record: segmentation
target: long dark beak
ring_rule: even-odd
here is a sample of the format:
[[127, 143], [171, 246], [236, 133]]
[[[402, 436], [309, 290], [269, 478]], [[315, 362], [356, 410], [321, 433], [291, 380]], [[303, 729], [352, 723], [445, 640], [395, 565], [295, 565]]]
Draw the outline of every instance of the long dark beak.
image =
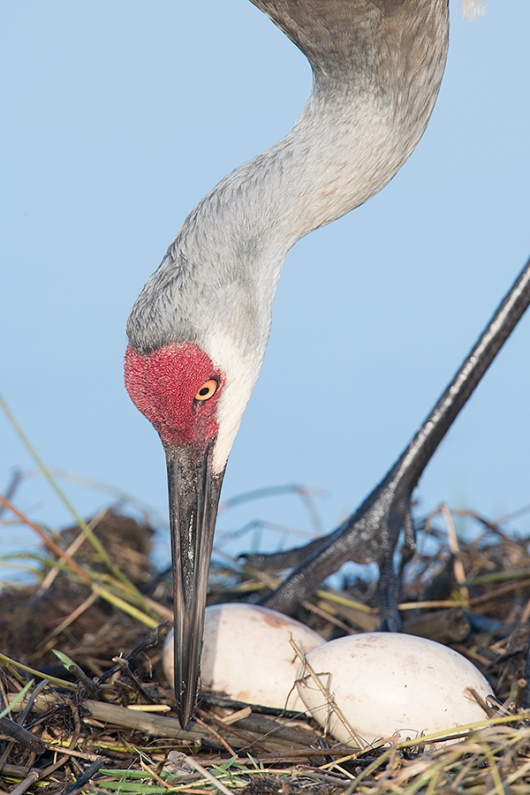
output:
[[198, 690], [208, 576], [220, 492], [224, 473], [213, 475], [212, 466], [211, 444], [206, 450], [190, 446], [165, 448], [168, 478], [174, 601], [174, 677], [178, 716], [183, 729], [189, 723], [195, 704]]

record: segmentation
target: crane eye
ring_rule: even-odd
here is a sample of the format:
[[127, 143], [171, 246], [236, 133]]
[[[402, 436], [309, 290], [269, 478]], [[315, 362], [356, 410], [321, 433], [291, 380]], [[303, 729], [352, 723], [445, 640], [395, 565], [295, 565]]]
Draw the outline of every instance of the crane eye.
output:
[[218, 386], [217, 380], [213, 379], [208, 379], [199, 389], [196, 394], [194, 399], [198, 401], [205, 401], [209, 399], [214, 395], [217, 390]]

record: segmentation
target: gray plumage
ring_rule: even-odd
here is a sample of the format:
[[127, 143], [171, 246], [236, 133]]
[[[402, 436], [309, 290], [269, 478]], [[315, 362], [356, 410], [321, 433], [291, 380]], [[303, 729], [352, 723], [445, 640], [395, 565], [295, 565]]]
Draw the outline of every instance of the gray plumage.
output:
[[[306, 54], [313, 71], [313, 92], [292, 130], [275, 146], [244, 164], [220, 182], [189, 215], [157, 271], [149, 278], [128, 319], [127, 332], [132, 347], [145, 354], [172, 342], [194, 341], [227, 373], [227, 389], [222, 401], [236, 401], [239, 420], [259, 372], [268, 339], [276, 284], [288, 249], [302, 236], [359, 206], [386, 185], [410, 155], [424, 131], [433, 108], [445, 66], [448, 37], [448, 0], [252, 0]], [[223, 447], [227, 457], [235, 432], [233, 427]], [[241, 366], [246, 374], [234, 372]]]
[[[172, 341], [183, 341], [202, 337], [198, 306], [221, 307], [243, 300], [243, 315], [255, 316], [257, 296], [269, 292], [287, 249], [304, 234], [331, 221], [370, 198], [388, 182], [411, 153], [424, 130], [432, 110], [442, 76], [447, 48], [447, 0], [301, 0], [297, 2], [253, 0], [305, 53], [313, 67], [314, 85], [310, 99], [292, 131], [274, 147], [243, 165], [219, 183], [190, 214], [155, 274], [150, 278], [133, 309], [127, 328], [131, 343], [143, 353]], [[230, 312], [223, 323], [233, 330], [235, 320]], [[261, 263], [270, 265], [265, 280], [260, 272]], [[207, 326], [215, 313], [208, 313]]]

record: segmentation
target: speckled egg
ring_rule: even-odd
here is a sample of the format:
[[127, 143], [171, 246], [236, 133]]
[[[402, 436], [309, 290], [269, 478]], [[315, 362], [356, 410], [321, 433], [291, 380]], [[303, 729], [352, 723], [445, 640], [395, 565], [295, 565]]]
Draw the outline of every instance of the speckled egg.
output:
[[[291, 635], [304, 654], [324, 643], [324, 639], [308, 627], [285, 615], [266, 608], [253, 605], [232, 603], [207, 607], [205, 617], [204, 642], [201, 659], [201, 689], [221, 694], [232, 699], [261, 705], [306, 711], [304, 706], [297, 694], [295, 682], [299, 661], [289, 641]], [[173, 682], [173, 631], [165, 641], [163, 659], [164, 669], [168, 681]]]
[[415, 636], [395, 633], [364, 633], [335, 640], [320, 646], [307, 654], [307, 661], [318, 677], [324, 692], [318, 686], [303, 665], [299, 666], [297, 688], [303, 702], [318, 722], [337, 740], [357, 747], [393, 737], [402, 741], [484, 720], [487, 716], [468, 690], [472, 687], [483, 700], [492, 692], [491, 686], [474, 665], [455, 651], [438, 643]]

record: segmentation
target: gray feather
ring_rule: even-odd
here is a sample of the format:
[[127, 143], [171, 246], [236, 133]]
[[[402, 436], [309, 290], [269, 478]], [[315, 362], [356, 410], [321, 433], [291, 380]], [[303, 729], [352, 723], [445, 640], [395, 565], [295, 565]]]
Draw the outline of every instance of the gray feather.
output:
[[212, 335], [228, 336], [245, 361], [254, 360], [258, 372], [268, 338], [275, 288], [287, 250], [302, 236], [317, 227], [326, 224], [370, 198], [389, 181], [411, 153], [425, 129], [439, 89], [447, 54], [448, 0], [250, 0], [273, 20], [307, 56], [313, 68], [314, 80], [312, 95], [292, 131], [271, 149], [243, 165], [219, 183], [190, 214], [157, 271], [149, 279], [134, 306], [126, 328], [131, 344], [144, 354], [170, 342], [196, 341], [208, 352]]

